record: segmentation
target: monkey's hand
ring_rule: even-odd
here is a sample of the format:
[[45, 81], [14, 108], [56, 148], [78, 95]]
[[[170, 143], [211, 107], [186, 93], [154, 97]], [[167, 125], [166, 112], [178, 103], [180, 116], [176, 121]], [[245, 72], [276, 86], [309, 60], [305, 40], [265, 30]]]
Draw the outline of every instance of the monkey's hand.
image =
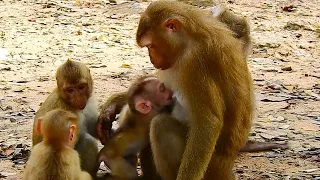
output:
[[107, 108], [103, 110], [105, 111], [100, 112], [100, 114], [98, 118], [97, 126], [96, 127], [98, 136], [102, 144], [105, 145], [108, 140], [109, 139], [112, 127], [112, 124], [115, 119], [116, 115], [116, 104], [112, 104]]
[[114, 95], [109, 98], [106, 103], [102, 106], [98, 120], [96, 128], [98, 136], [102, 144], [105, 145], [109, 138], [112, 132], [111, 130], [113, 121], [115, 121], [116, 114], [120, 113], [120, 112], [123, 107], [127, 102], [127, 92], [123, 92]]

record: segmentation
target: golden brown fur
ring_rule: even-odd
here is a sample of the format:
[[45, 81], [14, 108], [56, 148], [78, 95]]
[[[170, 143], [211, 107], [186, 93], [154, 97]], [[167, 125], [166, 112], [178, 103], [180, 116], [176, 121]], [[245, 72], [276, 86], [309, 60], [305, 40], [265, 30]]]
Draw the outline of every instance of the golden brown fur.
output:
[[[151, 124], [151, 145], [157, 170], [164, 179], [226, 179], [234, 179], [232, 172], [233, 164], [239, 150], [246, 142], [251, 125], [253, 106], [253, 92], [251, 79], [242, 49], [241, 41], [235, 38], [226, 25], [213, 18], [209, 18], [208, 14], [199, 9], [175, 1], [158, 1], [152, 3], [141, 16], [137, 33], [137, 41], [140, 46], [147, 46], [145, 42], [151, 42], [148, 46], [154, 61], [170, 61], [163, 64], [164, 70], [158, 70], [158, 77], [177, 93], [181, 96], [180, 103], [184, 105], [188, 114], [187, 121], [190, 121], [186, 144], [181, 161], [169, 158], [164, 161], [164, 157], [179, 157], [179, 151], [174, 155], [172, 151], [166, 153], [166, 149], [180, 149], [177, 142], [184, 141], [184, 134], [179, 131], [180, 125], [168, 125], [173, 119], [164, 115], [155, 116]], [[167, 33], [162, 28], [163, 22], [165, 26], [168, 19], [168, 26], [176, 35]], [[165, 59], [162, 52], [155, 48], [170, 49]], [[152, 41], [159, 40], [162, 46], [152, 46]], [[170, 140], [169, 136], [174, 139], [176, 143], [165, 142]], [[172, 131], [170, 135], [165, 128], [169, 127]], [[160, 68], [162, 64], [157, 64]]]
[[213, 16], [223, 23], [225, 23], [229, 29], [233, 32], [235, 37], [241, 40], [243, 52], [246, 56], [246, 57], [250, 54], [252, 42], [251, 43], [250, 28], [249, 23], [245, 17], [241, 17], [236, 15], [226, 8], [224, 5], [215, 3], [217, 5], [211, 8], [210, 9], [210, 10]]
[[[166, 113], [167, 107], [170, 109], [171, 105], [173, 102], [172, 95], [172, 91], [168, 89], [154, 76], [142, 76], [135, 81], [130, 87], [127, 94], [128, 100], [127, 105], [125, 105], [120, 114], [119, 118], [120, 126], [112, 137], [100, 151], [98, 157], [98, 162], [104, 161], [107, 166], [111, 169], [113, 178], [120, 179], [128, 179], [137, 178], [138, 174], [136, 169], [137, 163], [137, 153], [149, 145], [149, 126], [151, 121], [154, 116], [160, 113]], [[135, 157], [134, 163], [132, 161], [132, 157]], [[130, 160], [127, 158], [130, 157]]]
[[[97, 136], [96, 129], [96, 124], [98, 116], [98, 112], [96, 100], [92, 96], [93, 83], [89, 68], [83, 63], [67, 60], [64, 64], [59, 67], [56, 74], [57, 86], [55, 89], [47, 98], [36, 113], [34, 120], [32, 140], [33, 146], [42, 141], [42, 137], [35, 132], [35, 127], [39, 118], [49, 111], [58, 108], [70, 111], [78, 115], [80, 120], [79, 135], [79, 140], [76, 144], [75, 149], [80, 154], [81, 160], [81, 166], [83, 170], [88, 171], [91, 175], [95, 175], [96, 171], [96, 159], [98, 152], [98, 146], [95, 137]], [[71, 88], [73, 93], [68, 93]]]
[[[246, 18], [237, 16], [228, 10], [224, 6], [219, 3], [215, 2], [216, 6], [210, 9], [212, 11], [208, 14], [209, 20], [213, 16], [226, 25], [232, 32], [234, 37], [240, 40], [242, 44], [242, 48], [244, 56], [248, 57], [251, 46], [250, 28]], [[114, 120], [115, 114], [119, 113], [121, 108], [123, 107], [124, 101], [123, 101], [126, 97], [126, 93], [120, 93], [112, 96], [103, 106], [102, 111], [101, 122], [108, 121], [110, 122]], [[153, 164], [153, 160], [150, 147], [147, 147], [140, 152], [140, 156], [141, 166], [145, 179], [151, 179], [156, 177], [155, 175], [156, 173]], [[283, 144], [264, 142], [249, 141], [239, 150], [242, 152], [253, 152], [270, 150], [279, 148], [282, 149], [288, 149], [287, 143]], [[178, 122], [168, 121], [167, 127], [163, 128], [166, 135], [172, 126], [169, 124]], [[174, 115], [176, 118], [181, 119], [180, 117], [186, 114], [178, 109], [178, 116]], [[176, 129], [172, 127], [173, 131], [182, 131], [186, 128], [184, 123], [181, 128]], [[170, 80], [171, 75], [169, 72], [168, 77], [164, 78]], [[107, 127], [105, 125], [105, 131], [108, 131], [108, 128], [111, 128], [111, 126]], [[185, 138], [185, 131], [184, 133], [179, 137]], [[99, 130], [103, 130], [100, 125]], [[111, 107], [117, 107], [117, 111], [116, 108]]]
[[33, 147], [26, 169], [27, 169], [24, 176], [23, 180], [67, 180], [65, 179], [72, 180], [87, 179], [91, 179], [90, 175], [85, 172], [81, 172], [79, 155], [76, 151], [70, 148], [66, 149], [61, 149], [58, 151], [51, 147], [47, 147], [44, 142], [42, 142]]
[[[87, 173], [81, 170], [80, 165], [80, 161], [78, 153], [73, 148], [77, 140], [78, 134], [78, 119], [76, 115], [61, 109], [58, 109], [47, 112], [41, 119], [42, 123], [37, 128], [43, 136], [44, 140], [36, 145], [32, 148], [31, 153], [24, 172], [23, 180], [69, 180], [77, 180], [81, 179], [86, 180], [91, 180], [91, 176]], [[76, 129], [75, 128], [73, 139], [68, 143], [69, 128], [71, 125], [75, 125]]]

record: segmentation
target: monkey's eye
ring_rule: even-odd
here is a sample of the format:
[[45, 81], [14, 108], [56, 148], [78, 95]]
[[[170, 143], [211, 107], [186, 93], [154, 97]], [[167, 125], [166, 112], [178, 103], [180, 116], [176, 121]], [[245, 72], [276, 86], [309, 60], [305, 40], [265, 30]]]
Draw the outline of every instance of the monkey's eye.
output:
[[85, 89], [85, 85], [83, 84], [79, 86], [78, 89], [81, 90]]
[[66, 89], [66, 91], [68, 94], [72, 94], [74, 91], [75, 90], [71, 88], [67, 88], [69, 89]]
[[164, 93], [163, 92], [165, 91], [165, 87], [164, 83], [161, 83], [159, 87], [160, 92]]

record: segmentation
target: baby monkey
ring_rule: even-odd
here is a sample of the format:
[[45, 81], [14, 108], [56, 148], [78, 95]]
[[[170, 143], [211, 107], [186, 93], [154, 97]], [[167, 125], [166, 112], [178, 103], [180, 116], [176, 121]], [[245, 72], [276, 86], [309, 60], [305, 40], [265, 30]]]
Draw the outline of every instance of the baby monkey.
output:
[[33, 180], [37, 179], [42, 180], [64, 180], [68, 179], [83, 180], [92, 180], [91, 176], [86, 172], [81, 170], [80, 165], [80, 159], [77, 151], [73, 149], [77, 140], [79, 131], [78, 128], [78, 119], [76, 115], [68, 111], [60, 109], [56, 109], [48, 112], [42, 117], [38, 119], [36, 126], [35, 133], [43, 137], [43, 141], [37, 144], [33, 147], [23, 175], [23, 180]]
[[138, 177], [138, 174], [136, 169], [137, 163], [137, 155], [142, 149], [148, 145], [149, 141], [149, 126], [152, 119], [157, 115], [161, 113], [171, 113], [174, 102], [173, 96], [173, 92], [169, 89], [165, 87], [164, 83], [160, 82], [155, 76], [144, 76], [137, 79], [130, 87], [128, 91], [128, 101], [122, 110], [119, 117], [119, 127], [111, 138], [99, 153], [98, 158], [99, 165], [103, 161], [111, 170], [111, 176], [115, 179], [134, 179]]

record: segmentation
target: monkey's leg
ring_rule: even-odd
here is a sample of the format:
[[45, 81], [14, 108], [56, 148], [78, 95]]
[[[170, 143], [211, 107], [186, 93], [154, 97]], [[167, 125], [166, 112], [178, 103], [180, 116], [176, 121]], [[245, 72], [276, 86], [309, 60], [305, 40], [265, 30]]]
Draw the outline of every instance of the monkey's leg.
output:
[[98, 169], [97, 162], [97, 157], [99, 152], [97, 142], [90, 134], [86, 133], [79, 135], [79, 139], [75, 147], [75, 149], [79, 154], [81, 162], [81, 169], [88, 172], [92, 177], [96, 177], [96, 173]]
[[[204, 178], [206, 180], [234, 180], [236, 179], [234, 174], [233, 174], [232, 170], [234, 163], [235, 160], [237, 156], [236, 155], [220, 154], [219, 154], [215, 152], [209, 165], [208, 164], [208, 168]], [[214, 179], [211, 178], [214, 177]]]
[[138, 172], [137, 174], [136, 166], [132, 166], [126, 159], [120, 156], [118, 157], [112, 158], [110, 162], [111, 170], [111, 175], [119, 179], [133, 179], [138, 177]]
[[124, 157], [128, 163], [132, 165], [133, 167], [137, 167], [138, 161], [138, 157], [135, 153], [134, 155], [131, 155]]
[[168, 115], [160, 114], [153, 119], [151, 123], [150, 130], [150, 139], [153, 156], [155, 163], [157, 171], [163, 179], [168, 180], [172, 180], [176, 179], [176, 178], [184, 151], [185, 149], [187, 133], [187, 129], [184, 125], [179, 122], [174, 118]]
[[141, 178], [141, 179], [146, 180], [159, 180], [161, 179], [159, 175], [157, 174], [155, 165], [153, 160], [151, 147], [150, 143], [147, 147], [143, 148], [140, 152], [140, 159], [141, 169], [143, 173], [143, 175]]

